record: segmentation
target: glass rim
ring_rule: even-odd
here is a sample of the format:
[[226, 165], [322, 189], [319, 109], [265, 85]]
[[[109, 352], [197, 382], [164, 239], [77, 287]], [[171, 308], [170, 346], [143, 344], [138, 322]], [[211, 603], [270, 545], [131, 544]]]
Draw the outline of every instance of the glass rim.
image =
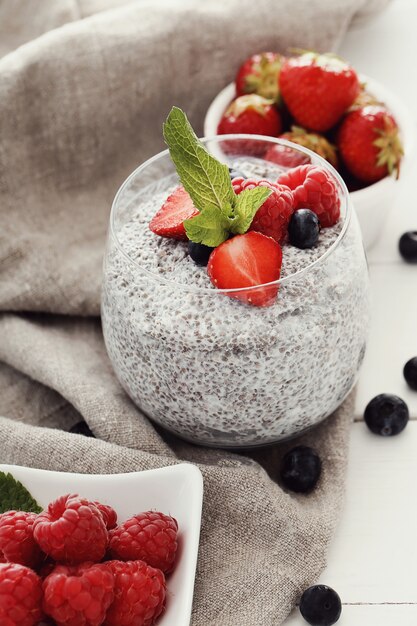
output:
[[119, 250], [129, 263], [136, 267], [144, 274], [155, 281], [172, 287], [176, 287], [188, 292], [210, 295], [249, 292], [268, 287], [279, 286], [298, 280], [321, 264], [337, 249], [344, 238], [350, 223], [352, 211], [352, 203], [349, 192], [343, 179], [334, 167], [320, 155], [309, 149], [284, 139], [254, 134], [242, 134], [233, 134], [217, 135], [199, 138], [202, 143], [217, 142], [227, 140], [258, 140], [274, 144], [286, 146], [310, 156], [331, 173], [338, 183], [343, 194], [341, 201], [345, 208], [345, 220], [342, 227], [335, 240], [320, 257], [296, 272], [268, 283], [248, 287], [230, 288], [197, 287], [166, 278], [145, 268], [129, 256], [118, 239], [115, 229], [115, 218], [120, 198], [132, 180], [148, 167], [157, 161], [169, 155], [168, 148], [149, 158], [136, 168], [132, 172], [123, 182], [117, 191], [111, 206], [109, 225], [110, 234], [114, 239]]

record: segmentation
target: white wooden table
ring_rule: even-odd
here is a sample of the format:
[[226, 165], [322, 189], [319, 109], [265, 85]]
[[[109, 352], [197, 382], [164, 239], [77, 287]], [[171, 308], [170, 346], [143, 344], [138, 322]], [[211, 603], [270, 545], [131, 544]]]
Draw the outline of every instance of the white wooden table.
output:
[[[373, 318], [369, 343], [359, 383], [355, 423], [352, 430], [346, 501], [340, 524], [330, 551], [328, 566], [319, 581], [336, 589], [342, 598], [343, 612], [337, 626], [417, 626], [417, 393], [409, 390], [403, 378], [402, 370], [406, 361], [417, 354], [417, 266], [404, 264], [398, 252], [398, 239], [403, 232], [417, 229], [417, 157], [387, 221], [382, 238], [368, 254], [373, 295]], [[392, 5], [372, 22], [351, 30], [340, 48], [340, 54], [347, 59], [360, 71], [383, 83], [403, 99], [415, 116], [417, 127], [417, 0], [392, 0]], [[400, 436], [386, 439], [370, 434], [362, 420], [364, 408], [370, 399], [382, 392], [398, 394], [408, 405], [412, 420]], [[301, 626], [306, 624], [296, 609], [284, 626]]]

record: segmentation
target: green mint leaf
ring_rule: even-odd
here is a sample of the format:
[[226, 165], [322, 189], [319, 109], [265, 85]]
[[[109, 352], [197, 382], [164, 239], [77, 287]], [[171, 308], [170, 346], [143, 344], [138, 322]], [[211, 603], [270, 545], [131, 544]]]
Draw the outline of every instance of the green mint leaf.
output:
[[184, 112], [177, 107], [173, 107], [164, 124], [163, 131], [165, 140], [169, 148], [170, 154], [182, 183], [184, 187], [191, 197], [195, 206], [201, 211], [207, 208], [214, 207], [220, 210], [226, 218], [230, 217], [230, 210], [234, 205], [234, 193], [230, 178], [228, 167], [220, 162], [210, 154], [196, 136]]
[[272, 191], [271, 188], [261, 186], [242, 191], [236, 198], [235, 205], [235, 218], [231, 224], [231, 231], [236, 234], [244, 234], [249, 228], [257, 211], [265, 201]]
[[229, 232], [230, 220], [226, 218], [218, 207], [210, 206], [204, 209], [197, 215], [190, 219], [184, 221], [184, 225], [188, 239], [194, 242], [203, 244], [212, 247], [216, 247], [228, 238]]
[[42, 509], [26, 488], [9, 473], [0, 472], [0, 513], [12, 510], [40, 513]]

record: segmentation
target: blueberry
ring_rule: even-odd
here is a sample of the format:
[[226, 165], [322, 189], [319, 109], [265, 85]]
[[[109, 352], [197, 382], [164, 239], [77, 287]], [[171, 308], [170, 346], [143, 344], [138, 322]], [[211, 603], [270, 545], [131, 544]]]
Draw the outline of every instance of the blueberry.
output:
[[94, 437], [94, 435], [84, 420], [80, 420], [82, 421], [78, 422], [70, 428], [69, 432], [75, 434], [80, 434], [89, 437]]
[[235, 179], [233, 178], [238, 178], [238, 177], [246, 179], [246, 176], [245, 176], [239, 171], [232, 167], [229, 167], [229, 171], [231, 180]]
[[305, 493], [309, 492], [314, 488], [318, 481], [321, 473], [321, 462], [320, 458], [312, 448], [305, 446], [297, 446], [288, 452], [284, 457], [282, 462], [280, 474], [282, 482], [287, 489], [299, 493]]
[[200, 243], [196, 243], [189, 240], [188, 247], [188, 252], [193, 261], [198, 265], [203, 266], [207, 266], [210, 255], [214, 248], [205, 245]]
[[406, 381], [411, 388], [412, 389], [417, 391], [417, 357], [412, 357], [405, 365], [403, 371], [404, 377]]
[[402, 235], [399, 241], [399, 250], [401, 254], [405, 261], [412, 263], [417, 263], [417, 231], [409, 231]]
[[312, 626], [331, 626], [339, 620], [341, 614], [342, 608], [341, 600], [338, 594], [330, 587], [323, 585], [316, 585], [307, 589], [303, 594], [300, 601], [300, 612], [304, 619]]
[[295, 246], [301, 249], [311, 248], [316, 244], [319, 236], [320, 228], [319, 219], [315, 213], [308, 209], [300, 209], [294, 212], [290, 220], [288, 230], [290, 243]]
[[406, 427], [409, 417], [409, 413], [408, 408], [404, 401], [396, 395], [386, 394], [380, 394], [373, 398], [366, 407], [364, 415], [365, 422], [370, 430], [374, 433], [383, 436], [391, 436], [399, 434]]

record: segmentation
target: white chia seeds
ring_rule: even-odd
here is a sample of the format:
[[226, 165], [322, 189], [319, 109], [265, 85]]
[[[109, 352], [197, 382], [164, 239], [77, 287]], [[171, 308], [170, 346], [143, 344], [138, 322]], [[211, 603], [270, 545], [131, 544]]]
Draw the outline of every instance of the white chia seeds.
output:
[[[147, 188], [147, 192], [124, 194], [120, 215], [128, 216], [118, 231], [119, 247], [111, 234], [106, 257], [102, 306], [103, 329], [108, 352], [119, 380], [134, 401], [149, 417], [169, 430], [195, 443], [229, 447], [264, 445], [292, 436], [320, 422], [337, 408], [353, 386], [364, 354], [369, 312], [367, 268], [355, 214], [342, 240], [327, 257], [306, 272], [281, 284], [275, 304], [265, 308], [250, 306], [223, 294], [212, 286], [204, 268], [197, 266], [188, 256], [186, 243], [158, 237], [149, 231], [147, 224], [175, 186], [169, 177]], [[322, 230], [316, 248], [301, 250], [287, 244], [283, 246], [282, 277], [287, 277], [319, 259], [335, 241], [343, 226], [343, 218], [335, 227]]]

